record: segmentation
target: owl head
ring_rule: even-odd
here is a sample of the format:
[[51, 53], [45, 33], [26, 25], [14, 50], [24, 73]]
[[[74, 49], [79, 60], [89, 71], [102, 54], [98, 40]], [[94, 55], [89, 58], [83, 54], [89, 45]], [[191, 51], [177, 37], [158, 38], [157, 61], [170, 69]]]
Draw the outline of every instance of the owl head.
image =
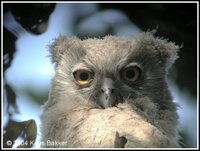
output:
[[171, 97], [167, 87], [166, 78], [167, 71], [178, 57], [177, 54], [179, 47], [173, 43], [161, 38], [155, 37], [153, 32], [145, 32], [137, 36], [125, 38], [126, 37], [107, 36], [101, 39], [91, 39], [81, 40], [77, 38], [70, 38], [66, 36], [61, 36], [54, 41], [50, 48], [52, 60], [55, 64], [56, 74], [53, 80], [53, 88], [50, 96], [52, 103], [56, 103], [58, 101], [67, 101], [78, 100], [93, 102], [97, 108], [102, 108], [102, 109], [115, 106], [119, 103], [122, 103], [128, 99], [133, 101], [140, 98], [147, 97], [157, 104], [162, 108], [168, 108], [171, 101]]

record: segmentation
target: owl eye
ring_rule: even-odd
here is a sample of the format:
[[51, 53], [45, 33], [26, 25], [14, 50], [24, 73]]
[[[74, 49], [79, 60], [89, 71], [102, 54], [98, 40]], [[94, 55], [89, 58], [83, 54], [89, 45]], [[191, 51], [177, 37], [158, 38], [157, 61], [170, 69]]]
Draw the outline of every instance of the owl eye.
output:
[[82, 86], [89, 84], [94, 78], [94, 76], [92, 72], [91, 71], [83, 70], [78, 70], [74, 72], [74, 77], [77, 83]]
[[139, 79], [141, 74], [141, 69], [139, 67], [135, 66], [131, 67], [129, 67], [123, 70], [121, 74], [121, 76], [124, 80], [133, 82]]

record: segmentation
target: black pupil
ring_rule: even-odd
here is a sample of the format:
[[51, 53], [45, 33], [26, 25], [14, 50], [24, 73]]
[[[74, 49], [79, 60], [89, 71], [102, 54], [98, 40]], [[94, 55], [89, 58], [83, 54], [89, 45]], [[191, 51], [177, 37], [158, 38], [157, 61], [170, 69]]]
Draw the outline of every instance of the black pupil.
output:
[[133, 70], [127, 70], [126, 73], [126, 77], [130, 79], [134, 77], [135, 75], [135, 71]]
[[83, 71], [80, 75], [80, 79], [83, 81], [84, 81], [88, 80], [89, 76], [88, 73], [84, 72]]

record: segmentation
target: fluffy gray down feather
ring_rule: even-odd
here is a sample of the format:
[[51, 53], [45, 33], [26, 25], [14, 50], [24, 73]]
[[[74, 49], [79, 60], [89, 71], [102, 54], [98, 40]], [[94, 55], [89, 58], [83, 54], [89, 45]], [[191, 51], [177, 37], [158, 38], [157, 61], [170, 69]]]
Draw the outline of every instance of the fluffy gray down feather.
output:
[[[43, 143], [41, 147], [72, 148], [120, 148], [118, 147], [127, 148], [176, 148], [180, 147], [178, 143], [178, 118], [176, 104], [172, 102], [172, 98], [165, 83], [163, 87], [158, 87], [162, 90], [157, 90], [155, 97], [157, 96], [163, 99], [159, 102], [164, 102], [162, 107], [158, 102], [158, 100], [154, 101], [153, 97], [148, 97], [149, 94], [135, 98], [128, 98], [122, 103], [117, 104], [116, 106], [105, 109], [100, 108], [93, 102], [73, 94], [70, 86], [66, 86], [67, 81], [63, 81], [61, 74], [64, 72], [66, 65], [73, 64], [74, 59], [68, 62], [66, 58], [63, 59], [63, 55], [68, 55], [72, 52], [67, 52], [67, 49], [73, 49], [68, 45], [78, 45], [83, 41], [79, 40], [60, 37], [62, 38], [57, 39], [51, 47], [52, 58], [56, 65], [56, 75], [52, 82], [52, 87], [48, 100], [44, 106], [43, 113], [41, 118], [42, 122], [41, 130]], [[139, 42], [145, 44], [149, 43], [149, 47], [153, 47], [160, 49], [159, 56], [157, 53], [154, 57], [161, 57], [160, 61], [163, 61], [160, 66], [166, 70], [176, 60], [179, 47], [162, 39], [156, 38], [150, 33], [144, 33], [135, 40], [134, 45]], [[109, 44], [109, 40], [114, 41], [121, 41], [121, 46], [127, 49], [129, 42], [127, 42], [123, 45], [124, 38], [118, 38], [110, 36], [104, 38]], [[94, 42], [94, 46], [89, 47], [87, 48], [95, 49], [95, 42], [98, 39], [90, 39], [85, 42], [90, 43]], [[91, 51], [92, 52], [85, 52], [91, 56], [98, 55]], [[75, 47], [73, 51], [77, 55], [81, 55]], [[137, 49], [142, 49], [142, 46], [137, 44]], [[159, 96], [159, 93], [165, 93], [162, 97]], [[151, 51], [159, 51], [155, 49]], [[104, 42], [103, 40], [98, 43]], [[78, 57], [77, 60], [81, 60]], [[131, 53], [130, 51], [126, 53]]]

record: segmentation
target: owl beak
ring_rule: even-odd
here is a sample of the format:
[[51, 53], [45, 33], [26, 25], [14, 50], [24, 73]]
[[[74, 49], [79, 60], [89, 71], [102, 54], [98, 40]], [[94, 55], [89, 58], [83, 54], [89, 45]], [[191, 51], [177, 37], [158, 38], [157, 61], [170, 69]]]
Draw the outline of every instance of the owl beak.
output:
[[116, 91], [114, 87], [114, 81], [112, 79], [108, 78], [104, 78], [102, 81], [101, 91], [99, 95], [99, 101], [98, 101], [100, 106], [103, 108], [106, 108], [114, 106], [117, 102], [117, 96]]

